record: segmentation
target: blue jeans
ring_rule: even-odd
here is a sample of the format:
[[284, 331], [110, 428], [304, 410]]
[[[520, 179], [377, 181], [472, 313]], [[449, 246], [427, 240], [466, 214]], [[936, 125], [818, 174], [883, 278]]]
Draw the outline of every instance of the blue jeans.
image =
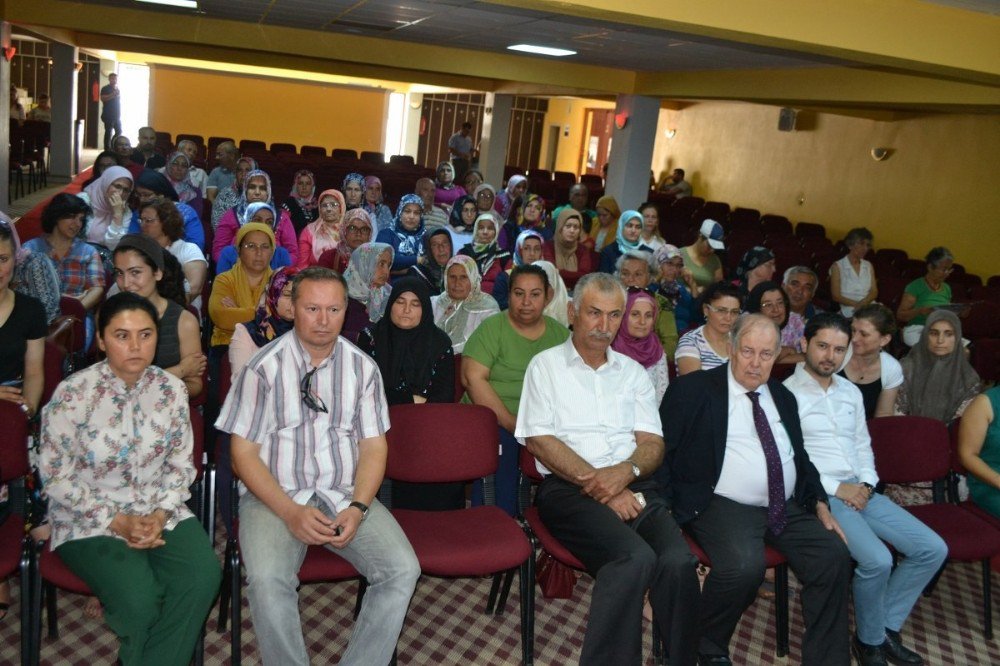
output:
[[[880, 645], [885, 641], [885, 628], [899, 631], [925, 587], [940, 568], [947, 556], [947, 546], [939, 536], [910, 513], [881, 494], [875, 494], [862, 511], [856, 511], [837, 498], [830, 496], [831, 510], [846, 536], [850, 553], [857, 564], [853, 581], [855, 616], [858, 639], [865, 644]], [[891, 544], [903, 558], [893, 572], [891, 555], [883, 540]]]
[[[240, 501], [240, 542], [248, 580], [248, 596], [258, 644], [264, 664], [285, 666], [310, 664], [303, 637], [298, 607], [298, 572], [308, 547], [295, 538], [281, 519], [251, 493], [247, 492]], [[419, 565], [412, 548], [401, 529], [385, 507], [374, 499], [368, 513], [351, 542], [344, 549], [330, 549], [350, 562], [368, 581], [368, 587], [347, 648], [339, 663], [343, 665], [363, 665], [389, 664], [420, 572]], [[332, 518], [333, 512], [314, 496], [309, 502]]]

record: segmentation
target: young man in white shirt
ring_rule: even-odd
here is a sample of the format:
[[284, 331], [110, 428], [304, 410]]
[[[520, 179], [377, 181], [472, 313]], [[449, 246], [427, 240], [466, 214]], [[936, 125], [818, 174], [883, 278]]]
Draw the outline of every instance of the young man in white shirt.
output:
[[[850, 324], [841, 314], [823, 313], [812, 316], [805, 329], [805, 360], [783, 384], [796, 395], [805, 447], [830, 499], [830, 509], [847, 537], [847, 546], [856, 564], [853, 581], [856, 633], [852, 649], [861, 666], [880, 666], [884, 664], [923, 664], [921, 657], [901, 644], [899, 632], [921, 593], [940, 568], [947, 555], [947, 547], [941, 538], [913, 515], [873, 489], [878, 483], [861, 391], [848, 380], [835, 374], [842, 364], [850, 343]], [[894, 571], [892, 555], [882, 541], [889, 542], [903, 557]]]

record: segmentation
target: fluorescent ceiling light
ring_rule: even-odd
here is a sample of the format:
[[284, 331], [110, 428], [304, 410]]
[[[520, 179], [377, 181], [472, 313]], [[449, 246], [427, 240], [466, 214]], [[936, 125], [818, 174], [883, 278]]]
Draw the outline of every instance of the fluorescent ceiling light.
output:
[[561, 57], [574, 55], [578, 52], [571, 50], [526, 44], [516, 44], [508, 46], [508, 50], [512, 50], [536, 54]]
[[186, 8], [197, 9], [198, 5], [196, 0], [135, 0], [141, 2]]

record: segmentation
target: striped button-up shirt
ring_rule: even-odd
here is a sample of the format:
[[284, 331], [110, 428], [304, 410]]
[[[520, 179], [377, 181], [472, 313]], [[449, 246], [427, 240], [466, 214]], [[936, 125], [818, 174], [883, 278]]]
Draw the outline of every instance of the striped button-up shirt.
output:
[[380, 373], [375, 362], [356, 347], [338, 338], [331, 355], [320, 364], [310, 382], [310, 392], [325, 404], [327, 412], [314, 411], [303, 402], [300, 392], [301, 381], [312, 368], [309, 355], [299, 341], [295, 331], [291, 331], [260, 350], [239, 373], [215, 425], [220, 429], [260, 445], [260, 457], [284, 491], [297, 503], [304, 504], [315, 494], [336, 512], [346, 509], [353, 497], [359, 440], [384, 435], [389, 427], [388, 409]]

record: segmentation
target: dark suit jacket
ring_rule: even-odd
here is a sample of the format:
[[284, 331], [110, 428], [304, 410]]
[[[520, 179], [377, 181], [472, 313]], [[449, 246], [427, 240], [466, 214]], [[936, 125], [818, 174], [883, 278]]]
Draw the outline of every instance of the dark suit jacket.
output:
[[[713, 369], [684, 375], [671, 382], [660, 407], [666, 450], [664, 462], [657, 474], [657, 479], [664, 487], [664, 494], [672, 497], [673, 511], [678, 522], [683, 524], [693, 519], [708, 506], [721, 473], [726, 450], [728, 423], [728, 363]], [[797, 477], [793, 499], [810, 511], [815, 511], [816, 501], [828, 501], [817, 471], [809, 459], [804, 447], [796, 400], [790, 391], [773, 378], [767, 384], [793, 448]]]

